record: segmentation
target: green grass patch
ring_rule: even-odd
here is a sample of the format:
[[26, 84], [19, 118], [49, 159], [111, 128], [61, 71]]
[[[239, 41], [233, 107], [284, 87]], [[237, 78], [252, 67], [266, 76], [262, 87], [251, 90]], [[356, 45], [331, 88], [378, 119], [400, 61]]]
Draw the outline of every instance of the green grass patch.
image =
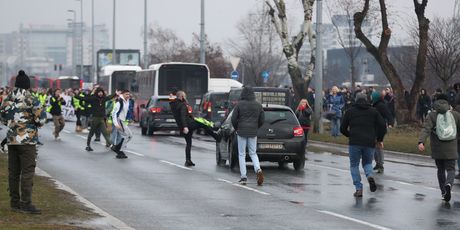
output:
[[[425, 152], [419, 152], [417, 145], [418, 145], [418, 140], [421, 128], [417, 127], [399, 126], [400, 127], [388, 129], [384, 139], [384, 149], [392, 151], [408, 153], [423, 155], [430, 155], [431, 153], [429, 142], [429, 138], [427, 139], [426, 148]], [[342, 135], [336, 138], [331, 136], [329, 127], [325, 125], [325, 130], [323, 134], [309, 132], [309, 140], [331, 143], [346, 145], [348, 144], [348, 139]]]
[[42, 215], [35, 215], [12, 212], [10, 209], [10, 201], [9, 194], [7, 190], [8, 186], [8, 170], [6, 154], [0, 153], [0, 229], [28, 230], [33, 229], [41, 230], [56, 229], [72, 230], [77, 229], [86, 229], [78, 226], [78, 223], [82, 223], [99, 216], [93, 213], [91, 209], [89, 209], [77, 201], [73, 195], [65, 191], [57, 189], [53, 181], [46, 177], [34, 176], [33, 198], [32, 198], [33, 204], [42, 210]]

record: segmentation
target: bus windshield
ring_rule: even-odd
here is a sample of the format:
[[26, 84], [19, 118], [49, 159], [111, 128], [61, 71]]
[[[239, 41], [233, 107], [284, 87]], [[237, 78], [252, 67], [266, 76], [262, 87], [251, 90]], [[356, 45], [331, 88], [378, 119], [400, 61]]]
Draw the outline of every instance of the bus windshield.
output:
[[[208, 78], [209, 74], [208, 70], [205, 66], [199, 65], [170, 64], [169, 64], [160, 67], [159, 71], [158, 88], [158, 95], [169, 95], [172, 90], [176, 89], [185, 91], [190, 102], [190, 99], [199, 100], [203, 94], [207, 93], [208, 87]], [[193, 103], [199, 103], [199, 101], [193, 101]]]
[[139, 86], [135, 78], [136, 71], [115, 71], [112, 75], [112, 84], [111, 91], [109, 92], [113, 93], [118, 89], [126, 89], [131, 91], [132, 92], [137, 92], [139, 87]]

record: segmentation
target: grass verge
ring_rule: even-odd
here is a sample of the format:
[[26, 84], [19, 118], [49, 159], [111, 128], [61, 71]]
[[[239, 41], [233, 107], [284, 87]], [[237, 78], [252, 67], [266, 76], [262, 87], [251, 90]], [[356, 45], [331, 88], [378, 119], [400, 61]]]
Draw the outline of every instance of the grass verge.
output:
[[40, 215], [33, 215], [14, 212], [10, 211], [9, 194], [7, 190], [8, 186], [8, 171], [6, 154], [0, 153], [0, 229], [23, 230], [29, 229], [40, 230], [62, 229], [66, 230], [87, 229], [79, 226], [79, 223], [83, 223], [99, 216], [93, 213], [92, 210], [86, 207], [77, 201], [73, 195], [65, 191], [57, 189], [53, 181], [46, 177], [35, 176], [34, 180], [33, 195], [32, 200], [35, 205], [41, 209], [43, 213]]
[[[388, 131], [384, 139], [384, 146], [385, 150], [408, 153], [423, 155], [430, 155], [431, 153], [429, 142], [429, 138], [427, 139], [426, 148], [425, 152], [419, 152], [418, 147], [417, 149], [419, 135], [420, 133], [420, 128], [416, 127], [400, 126], [402, 127], [388, 129]], [[346, 145], [348, 144], [348, 139], [342, 135], [335, 138], [330, 135], [329, 127], [326, 126], [323, 134], [309, 132], [309, 140]]]

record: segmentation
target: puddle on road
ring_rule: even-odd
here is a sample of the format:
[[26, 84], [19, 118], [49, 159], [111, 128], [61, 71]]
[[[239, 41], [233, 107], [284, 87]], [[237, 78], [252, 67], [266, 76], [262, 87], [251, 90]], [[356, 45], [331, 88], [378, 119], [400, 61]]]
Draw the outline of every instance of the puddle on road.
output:
[[419, 201], [423, 201], [425, 199], [426, 195], [424, 194], [416, 193], [414, 199], [415, 197], [415, 200]]
[[291, 203], [299, 205], [304, 205], [304, 202], [298, 201], [288, 201]]
[[450, 220], [444, 219], [437, 219], [437, 225], [441, 227], [449, 226], [454, 225], [457, 223]]
[[398, 189], [393, 187], [389, 187], [388, 190], [389, 191], [397, 191]]
[[314, 162], [323, 162], [323, 160], [314, 160]]

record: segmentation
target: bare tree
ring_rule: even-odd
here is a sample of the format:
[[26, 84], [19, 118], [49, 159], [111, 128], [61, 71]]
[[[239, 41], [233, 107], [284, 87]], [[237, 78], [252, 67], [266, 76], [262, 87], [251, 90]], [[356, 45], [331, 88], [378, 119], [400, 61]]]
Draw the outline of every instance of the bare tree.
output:
[[429, 23], [429, 21], [425, 16], [425, 11], [428, 1], [429, 0], [423, 0], [420, 4], [419, 0], [413, 0], [416, 15], [418, 23], [418, 35], [419, 42], [415, 72], [415, 79], [411, 89], [408, 103], [406, 103], [404, 95], [405, 89], [401, 77], [392, 63], [389, 58], [387, 50], [391, 37], [392, 31], [389, 26], [388, 19], [387, 9], [385, 0], [379, 0], [382, 30], [379, 44], [377, 48], [364, 33], [362, 30], [362, 25], [368, 15], [370, 6], [370, 0], [364, 0], [364, 5], [362, 11], [355, 13], [354, 18], [355, 32], [357, 37], [365, 46], [367, 50], [376, 60], [380, 65], [383, 71], [390, 83], [394, 91], [396, 98], [396, 104], [397, 118], [399, 122], [406, 123], [410, 121], [415, 121], [416, 103], [418, 98], [418, 94], [426, 77], [425, 67], [426, 67]]
[[237, 24], [238, 38], [236, 39], [229, 40], [228, 44], [231, 55], [242, 58], [241, 65], [245, 67], [240, 69], [244, 72], [244, 80], [243, 84], [247, 84], [259, 86], [264, 84], [261, 75], [262, 71], [267, 71], [271, 72], [268, 84], [273, 86], [278, 85], [281, 75], [284, 77], [284, 74], [279, 74], [277, 72], [282, 63], [282, 52], [279, 46], [274, 45], [274, 40], [278, 38], [276, 33], [269, 23], [270, 23], [270, 18], [265, 8], [260, 8], [253, 12], [251, 12]]
[[428, 62], [436, 77], [438, 77], [443, 83], [443, 89], [447, 91], [450, 80], [455, 76], [459, 77], [460, 69], [460, 30], [459, 19], [449, 18], [451, 19], [446, 19], [436, 18], [432, 23], [430, 30], [430, 38], [428, 42]]
[[[230, 64], [224, 57], [222, 48], [217, 44], [210, 43], [206, 34], [205, 39], [205, 44], [206, 48], [205, 55], [206, 64], [210, 70], [210, 76], [213, 78], [227, 78], [230, 74], [230, 68], [231, 70]], [[193, 39], [192, 43], [187, 50], [189, 52], [187, 61], [192, 62], [199, 62], [200, 58], [200, 38], [198, 34], [193, 34]]]
[[176, 59], [178, 59], [181, 54], [186, 48], [186, 44], [183, 40], [179, 38], [173, 30], [167, 28], [163, 28], [157, 24], [149, 27], [148, 34], [150, 56], [149, 60], [153, 63], [157, 63], [175, 61], [180, 61]]
[[[275, 9], [269, 1], [265, 1], [269, 7], [269, 14], [271, 17], [272, 24], [274, 25], [275, 29], [281, 40], [284, 54], [287, 60], [288, 71], [291, 78], [296, 99], [305, 98], [313, 73], [315, 66], [315, 59], [316, 43], [312, 28], [312, 16], [314, 0], [301, 0], [304, 14], [301, 30], [298, 34], [292, 37], [291, 36], [288, 29], [288, 24], [287, 20], [286, 7], [284, 0], [273, 0], [275, 7]], [[299, 52], [303, 44], [305, 37], [307, 37], [310, 43], [311, 51], [310, 61], [307, 67], [305, 74], [302, 73], [299, 62]]]

